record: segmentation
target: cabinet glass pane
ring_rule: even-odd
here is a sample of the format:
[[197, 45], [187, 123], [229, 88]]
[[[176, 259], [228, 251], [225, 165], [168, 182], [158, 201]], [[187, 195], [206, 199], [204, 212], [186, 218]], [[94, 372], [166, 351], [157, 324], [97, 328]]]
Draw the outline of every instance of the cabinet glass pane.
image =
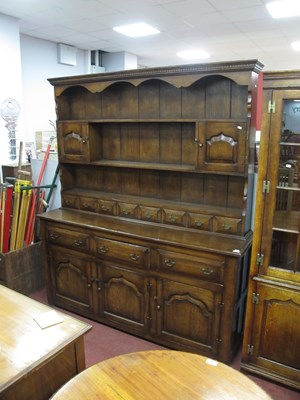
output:
[[280, 157], [276, 191], [276, 206], [273, 221], [273, 230], [271, 260], [271, 266], [293, 271], [295, 272], [300, 271], [299, 252], [300, 198], [300, 183], [299, 179], [300, 157], [300, 100], [285, 100], [283, 104], [282, 126], [280, 144]]

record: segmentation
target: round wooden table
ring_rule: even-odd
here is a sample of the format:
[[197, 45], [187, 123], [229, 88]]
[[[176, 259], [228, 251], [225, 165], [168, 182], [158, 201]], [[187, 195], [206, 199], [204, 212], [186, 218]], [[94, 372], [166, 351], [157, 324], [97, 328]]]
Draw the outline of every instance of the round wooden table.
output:
[[271, 399], [261, 388], [243, 374], [222, 363], [195, 354], [176, 351], [162, 350], [156, 350], [126, 354], [112, 358], [94, 365], [77, 375], [67, 383], [53, 396], [51, 400], [77, 400], [86, 399], [91, 400], [98, 399], [105, 400], [109, 399], [128, 400], [191, 400], [217, 400], [222, 399], [235, 400], [249, 400], [260, 399], [267, 400]]

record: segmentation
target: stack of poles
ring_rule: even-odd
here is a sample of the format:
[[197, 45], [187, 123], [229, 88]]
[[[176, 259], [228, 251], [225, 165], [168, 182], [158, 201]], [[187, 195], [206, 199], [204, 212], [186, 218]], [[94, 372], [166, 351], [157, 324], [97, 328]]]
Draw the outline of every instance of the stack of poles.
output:
[[13, 185], [6, 183], [0, 184], [0, 208], [1, 212], [0, 225], [0, 253], [7, 253], [9, 250], [10, 227], [11, 217], [11, 213], [13, 193]]
[[33, 187], [32, 182], [28, 180], [14, 179], [14, 185], [7, 183], [0, 183], [0, 190], [0, 253], [5, 253], [23, 248], [28, 246], [34, 242], [34, 238], [36, 226], [35, 220], [37, 214], [43, 212], [45, 207], [45, 190], [39, 188], [41, 185], [50, 151], [51, 142], [47, 147], [37, 182], [37, 185]]

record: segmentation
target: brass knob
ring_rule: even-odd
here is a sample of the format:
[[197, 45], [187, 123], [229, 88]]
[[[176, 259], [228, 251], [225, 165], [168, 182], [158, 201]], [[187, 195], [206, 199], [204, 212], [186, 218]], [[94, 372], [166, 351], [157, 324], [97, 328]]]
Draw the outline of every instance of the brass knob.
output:
[[173, 267], [175, 265], [175, 261], [172, 259], [165, 259], [164, 261], [165, 265], [169, 267]]
[[233, 227], [229, 224], [224, 224], [222, 225], [224, 229], [225, 230], [229, 230]]
[[199, 143], [199, 147], [202, 148], [203, 146], [203, 144], [201, 143]]
[[156, 306], [157, 310], [160, 310], [162, 308], [160, 307], [162, 306], [158, 305]]
[[136, 261], [138, 261], [140, 257], [140, 256], [134, 253], [132, 254], [130, 254], [130, 256], [131, 260]]
[[78, 247], [82, 246], [83, 244], [84, 243], [80, 240], [77, 240], [73, 241], [73, 244]]
[[109, 249], [105, 246], [101, 246], [98, 248], [98, 252], [103, 253], [107, 253]]
[[213, 269], [208, 267], [204, 267], [203, 269], [202, 267], [202, 272], [206, 275], [211, 275], [214, 271]]

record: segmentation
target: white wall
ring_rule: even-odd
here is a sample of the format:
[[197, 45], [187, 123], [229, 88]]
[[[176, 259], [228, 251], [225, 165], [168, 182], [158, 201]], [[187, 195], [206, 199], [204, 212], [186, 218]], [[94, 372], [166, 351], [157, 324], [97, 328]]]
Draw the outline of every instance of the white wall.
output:
[[104, 53], [102, 56], [102, 64], [105, 69], [106, 72], [112, 72], [116, 71], [132, 69], [136, 69], [137, 67], [137, 56], [133, 54], [124, 52], [118, 52], [114, 53]]
[[24, 35], [20, 35], [21, 54], [22, 76], [26, 141], [34, 141], [34, 136], [36, 131], [47, 131], [52, 130], [49, 120], [55, 122], [56, 118], [53, 86], [48, 82], [47, 78], [76, 75], [88, 73], [89, 69], [89, 55], [87, 51], [78, 49], [76, 54], [77, 66], [71, 66], [58, 63], [58, 47], [56, 43], [31, 37]]
[[[21, 110], [16, 129], [16, 133], [17, 139], [22, 140], [24, 133], [23, 119], [24, 115], [22, 92], [21, 64], [20, 53], [19, 24], [17, 19], [1, 14], [0, 15], [0, 52], [1, 56], [0, 69], [0, 107], [5, 100], [11, 98], [15, 99], [20, 104]], [[9, 151], [8, 130], [5, 126], [6, 122], [0, 115], [0, 164], [8, 164], [15, 163], [9, 157]]]

